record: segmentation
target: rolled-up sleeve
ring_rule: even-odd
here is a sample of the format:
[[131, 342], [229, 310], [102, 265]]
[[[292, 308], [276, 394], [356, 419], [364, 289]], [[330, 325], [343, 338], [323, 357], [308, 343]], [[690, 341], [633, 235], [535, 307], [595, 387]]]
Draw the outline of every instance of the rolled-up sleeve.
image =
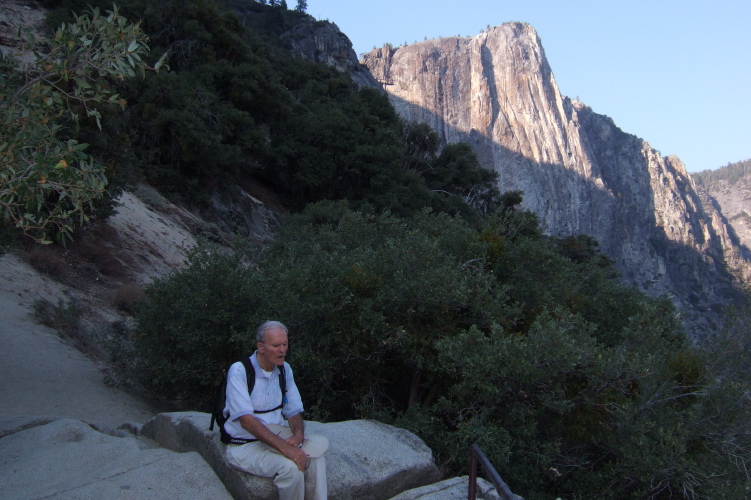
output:
[[304, 412], [302, 400], [298, 389], [294, 381], [293, 372], [289, 364], [285, 363], [287, 398], [287, 402], [282, 409], [284, 416], [288, 418]]

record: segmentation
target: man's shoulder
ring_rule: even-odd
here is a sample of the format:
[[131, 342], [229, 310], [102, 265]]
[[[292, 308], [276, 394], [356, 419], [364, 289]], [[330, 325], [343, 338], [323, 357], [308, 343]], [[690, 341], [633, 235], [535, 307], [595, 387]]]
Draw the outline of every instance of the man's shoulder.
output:
[[289, 363], [285, 361], [282, 366], [286, 377], [289, 377], [292, 373], [292, 369]]
[[231, 364], [227, 372], [228, 377], [234, 375], [238, 375], [247, 376], [246, 363], [252, 367], [254, 366], [251, 359], [252, 355], [235, 362]]

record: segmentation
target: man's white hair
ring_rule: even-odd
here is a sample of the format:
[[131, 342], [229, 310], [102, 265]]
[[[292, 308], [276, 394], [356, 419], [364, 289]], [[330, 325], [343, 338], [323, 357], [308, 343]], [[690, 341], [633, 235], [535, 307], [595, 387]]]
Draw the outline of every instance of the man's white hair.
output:
[[264, 342], [265, 336], [265, 331], [272, 328], [280, 328], [284, 330], [288, 335], [288, 330], [285, 325], [278, 321], [266, 321], [257, 328], [256, 333], [256, 338], [257, 342]]

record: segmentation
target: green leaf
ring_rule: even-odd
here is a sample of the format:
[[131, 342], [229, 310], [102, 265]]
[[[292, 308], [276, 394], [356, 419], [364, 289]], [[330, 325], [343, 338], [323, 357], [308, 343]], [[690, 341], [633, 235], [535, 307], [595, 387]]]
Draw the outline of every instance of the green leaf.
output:
[[87, 88], [91, 88], [91, 86], [86, 80], [79, 77], [73, 77], [74, 81], [78, 84], [78, 86], [86, 89]]

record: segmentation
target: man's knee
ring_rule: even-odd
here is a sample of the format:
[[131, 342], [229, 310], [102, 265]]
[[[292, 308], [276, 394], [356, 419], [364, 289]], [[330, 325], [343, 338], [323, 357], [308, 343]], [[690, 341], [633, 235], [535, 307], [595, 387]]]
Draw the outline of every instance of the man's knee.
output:
[[274, 483], [278, 488], [280, 500], [303, 500], [305, 487], [304, 475], [291, 460], [285, 460], [274, 479]]
[[287, 459], [288, 460], [284, 460], [280, 469], [277, 474], [278, 477], [286, 478], [288, 480], [293, 483], [300, 482], [304, 482], [304, 475], [303, 471], [300, 471], [296, 464], [292, 461]]

